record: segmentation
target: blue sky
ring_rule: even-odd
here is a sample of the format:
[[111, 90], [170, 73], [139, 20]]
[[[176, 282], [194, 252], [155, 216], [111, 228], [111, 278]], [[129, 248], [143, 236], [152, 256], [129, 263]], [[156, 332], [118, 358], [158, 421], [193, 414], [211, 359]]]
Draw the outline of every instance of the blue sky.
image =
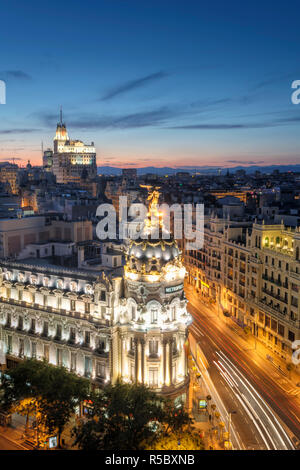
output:
[[61, 104], [70, 137], [96, 142], [98, 165], [129, 166], [159, 166], [204, 165], [233, 166], [240, 164], [300, 163], [299, 127], [300, 105], [291, 104], [291, 82], [300, 78], [299, 37], [300, 6], [294, 1], [278, 4], [266, 1], [238, 2], [214, 2], [157, 0], [147, 1], [116, 0], [56, 1], [11, 1], [1, 7], [0, 40], [1, 47], [0, 79], [5, 80], [7, 89], [7, 104], [0, 106], [0, 160], [6, 160], [14, 157], [22, 163], [28, 159], [35, 163], [40, 163], [42, 140], [45, 147], [51, 146]]

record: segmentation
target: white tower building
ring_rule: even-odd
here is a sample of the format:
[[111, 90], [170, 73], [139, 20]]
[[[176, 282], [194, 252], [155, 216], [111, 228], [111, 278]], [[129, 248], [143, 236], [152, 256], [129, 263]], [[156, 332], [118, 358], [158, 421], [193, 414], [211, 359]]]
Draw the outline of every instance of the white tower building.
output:
[[158, 211], [158, 201], [159, 193], [154, 190], [149, 196], [149, 212], [139, 239], [130, 241], [124, 273], [124, 297], [120, 309], [118, 333], [120, 344], [120, 376], [125, 381], [139, 382], [144, 383], [159, 392], [173, 397], [181, 396], [184, 401], [189, 379], [186, 353], [184, 345], [187, 337], [187, 327], [191, 322], [191, 317], [187, 312], [187, 302], [184, 292], [184, 283], [185, 269], [182, 264], [181, 255], [176, 242], [164, 229], [161, 215]]

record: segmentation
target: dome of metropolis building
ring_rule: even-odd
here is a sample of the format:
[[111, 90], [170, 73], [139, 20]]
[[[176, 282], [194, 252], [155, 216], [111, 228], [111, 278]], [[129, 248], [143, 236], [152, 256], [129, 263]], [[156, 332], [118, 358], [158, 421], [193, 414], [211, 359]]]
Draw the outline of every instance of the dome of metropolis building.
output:
[[147, 271], [152, 268], [156, 267], [159, 271], [162, 266], [166, 264], [175, 260], [179, 260], [180, 254], [179, 249], [175, 240], [151, 240], [151, 241], [139, 239], [131, 242], [128, 251], [128, 256], [132, 266], [136, 265], [136, 269], [141, 268], [142, 265], [145, 265]]

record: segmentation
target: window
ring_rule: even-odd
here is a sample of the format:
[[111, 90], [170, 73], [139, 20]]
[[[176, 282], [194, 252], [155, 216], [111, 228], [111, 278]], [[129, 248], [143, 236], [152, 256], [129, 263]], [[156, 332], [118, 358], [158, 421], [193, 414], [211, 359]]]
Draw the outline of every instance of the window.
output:
[[86, 377], [91, 377], [92, 371], [92, 362], [90, 357], [85, 356], [85, 370], [84, 368], [85, 372], [84, 373]]
[[149, 385], [152, 386], [157, 386], [158, 384], [158, 369], [156, 368], [150, 368], [149, 371]]
[[70, 331], [69, 342], [71, 343], [75, 343], [76, 339], [76, 331], [74, 327], [70, 327]]
[[18, 324], [17, 328], [20, 330], [23, 330], [23, 316], [20, 315], [18, 318]]
[[62, 334], [62, 327], [61, 325], [57, 325], [56, 330], [56, 338], [57, 340], [61, 340]]
[[11, 327], [11, 313], [7, 313], [7, 317], [6, 324], [7, 327]]
[[62, 351], [63, 353], [62, 349], [58, 348], [57, 349], [57, 356], [56, 358], [57, 366], [62, 366]]
[[100, 293], [100, 301], [105, 302], [106, 300], [106, 292], [105, 290], [101, 290]]
[[151, 312], [151, 323], [157, 323], [157, 309], [152, 309]]
[[44, 321], [43, 324], [43, 330], [42, 335], [46, 337], [48, 336], [48, 334], [49, 326], [48, 321]]
[[266, 315], [265, 316], [265, 327], [270, 327], [270, 317]]
[[36, 323], [35, 319], [31, 319], [30, 332], [35, 333]]
[[76, 371], [77, 363], [77, 354], [75, 352], [71, 352], [71, 362], [70, 369], [73, 373], [74, 372]]
[[89, 331], [85, 331], [85, 345], [90, 345], [90, 333]]
[[105, 338], [100, 338], [98, 342], [98, 348], [100, 351], [104, 351], [106, 347], [106, 342]]
[[74, 312], [76, 308], [76, 304], [75, 300], [71, 300], [70, 303], [70, 309], [73, 313]]
[[156, 340], [150, 340], [149, 343], [149, 354], [152, 355], [157, 355], [158, 353], [158, 341]]
[[271, 329], [276, 332], [277, 332], [277, 321], [272, 319], [271, 322]]
[[44, 358], [48, 363], [49, 361], [49, 345], [44, 345]]
[[85, 302], [85, 312], [86, 314], [90, 313], [90, 303], [89, 302]]
[[34, 342], [33, 341], [31, 345], [32, 347], [32, 358], [36, 358], [36, 343]]
[[97, 363], [96, 373], [97, 377], [101, 378], [105, 378], [106, 376], [106, 371], [105, 364], [101, 363]]
[[9, 355], [12, 351], [12, 337], [13, 336], [9, 335], [7, 337], [7, 352]]
[[21, 337], [19, 340], [19, 357], [24, 357], [24, 341]]
[[294, 332], [293, 332], [289, 330], [288, 333], [288, 337], [289, 341], [294, 342], [295, 340], [295, 336]]
[[283, 325], [279, 323], [278, 326], [278, 334], [282, 336], [283, 338], [284, 336], [284, 325]]

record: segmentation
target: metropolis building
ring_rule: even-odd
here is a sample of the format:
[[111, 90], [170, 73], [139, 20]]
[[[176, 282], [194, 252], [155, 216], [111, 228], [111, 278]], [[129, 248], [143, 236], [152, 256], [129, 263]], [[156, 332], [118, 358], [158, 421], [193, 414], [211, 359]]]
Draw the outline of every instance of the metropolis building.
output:
[[149, 212], [140, 238], [130, 241], [127, 250], [125, 267], [101, 273], [82, 269], [68, 269], [52, 265], [40, 264], [41, 260], [31, 261], [0, 261], [0, 340], [6, 356], [6, 366], [10, 366], [24, 358], [45, 359], [55, 365], [63, 365], [69, 370], [86, 377], [99, 384], [113, 383], [119, 378], [126, 382], [143, 383], [160, 393], [171, 397], [185, 399], [189, 380], [185, 347], [188, 326], [192, 319], [187, 311], [183, 284], [185, 273], [177, 243], [171, 238], [165, 240], [162, 236], [163, 228], [160, 221], [159, 238], [150, 238], [152, 227], [150, 216], [157, 213], [157, 198], [154, 192], [150, 197]]

